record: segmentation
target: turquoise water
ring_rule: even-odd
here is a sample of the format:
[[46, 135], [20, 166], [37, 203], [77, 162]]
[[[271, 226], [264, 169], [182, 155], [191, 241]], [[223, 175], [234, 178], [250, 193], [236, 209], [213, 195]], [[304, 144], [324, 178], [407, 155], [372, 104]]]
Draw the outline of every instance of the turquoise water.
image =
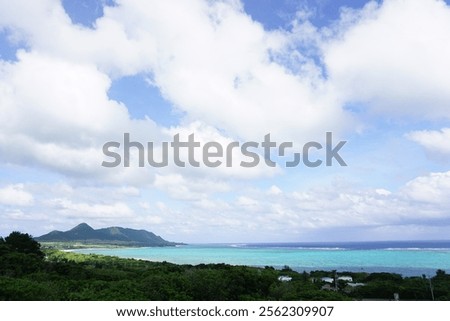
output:
[[191, 245], [172, 247], [127, 248], [113, 249], [87, 249], [74, 251], [80, 253], [91, 253], [129, 258], [142, 259], [152, 261], [165, 261], [179, 264], [224, 263], [235, 265], [264, 266], [272, 266], [278, 268], [287, 265], [295, 270], [301, 271], [338, 269], [338, 271], [395, 272], [408, 276], [425, 274], [433, 276], [437, 269], [450, 270], [450, 248], [444, 247], [431, 248], [422, 246], [413, 248], [391, 243], [389, 247], [381, 246], [362, 246], [353, 246], [342, 245], [330, 247], [288, 245], [257, 244], [253, 245]]

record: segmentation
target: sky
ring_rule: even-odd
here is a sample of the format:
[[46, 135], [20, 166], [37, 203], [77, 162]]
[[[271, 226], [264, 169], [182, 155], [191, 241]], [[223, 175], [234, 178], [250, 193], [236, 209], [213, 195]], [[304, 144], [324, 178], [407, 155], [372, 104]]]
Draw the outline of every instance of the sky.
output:
[[[342, 1], [322, 0], [226, 0], [210, 1], [66, 0], [0, 1], [0, 235], [7, 236], [13, 229], [38, 236], [53, 230], [67, 230], [84, 221], [95, 228], [118, 226], [150, 230], [168, 240], [189, 243], [332, 241], [416, 240], [449, 239], [450, 225], [450, 2], [431, 0]], [[161, 156], [163, 142], [171, 142], [177, 133], [185, 141], [191, 133], [202, 145], [215, 141], [226, 147], [230, 142], [263, 142], [267, 133], [275, 143], [292, 142], [294, 147], [282, 157], [272, 150], [275, 167], [265, 166], [262, 149], [253, 149], [262, 159], [254, 168], [239, 166], [247, 157], [234, 150], [232, 166], [177, 166], [170, 160], [168, 167], [138, 166], [138, 150], [132, 150], [129, 166], [104, 167], [101, 163], [112, 160], [102, 151], [106, 142], [121, 142], [116, 152], [123, 155], [124, 132], [139, 143], [154, 142], [154, 154]], [[325, 146], [327, 131], [333, 134], [333, 144], [346, 141], [339, 153], [348, 166], [305, 166], [287, 167], [282, 163], [311, 140]], [[311, 159], [325, 159], [324, 149], [310, 152]], [[200, 150], [194, 156], [201, 160]]]

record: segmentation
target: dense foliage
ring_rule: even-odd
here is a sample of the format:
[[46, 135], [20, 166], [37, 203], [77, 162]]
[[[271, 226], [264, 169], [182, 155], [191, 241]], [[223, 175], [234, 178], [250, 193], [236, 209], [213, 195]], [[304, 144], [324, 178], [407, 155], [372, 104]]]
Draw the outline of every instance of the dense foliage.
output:
[[[152, 262], [95, 255], [84, 255], [54, 250], [49, 250], [43, 255], [39, 244], [28, 235], [15, 232], [3, 240], [0, 237], [0, 300], [340, 300], [363, 299], [393, 299], [393, 293], [399, 293], [402, 300], [431, 300], [430, 283], [436, 300], [450, 300], [450, 276], [439, 270], [431, 280], [421, 277], [403, 278], [399, 275], [386, 273], [344, 273], [353, 277], [354, 282], [362, 282], [366, 285], [353, 288], [340, 279], [336, 285], [331, 284], [331, 290], [322, 289], [325, 283], [320, 278], [335, 276], [335, 272], [318, 271], [298, 273], [287, 267], [281, 270], [276, 270], [270, 267], [262, 268], [238, 266], [232, 266], [224, 264], [178, 265], [165, 262]], [[279, 281], [280, 276], [291, 277], [290, 281]]]

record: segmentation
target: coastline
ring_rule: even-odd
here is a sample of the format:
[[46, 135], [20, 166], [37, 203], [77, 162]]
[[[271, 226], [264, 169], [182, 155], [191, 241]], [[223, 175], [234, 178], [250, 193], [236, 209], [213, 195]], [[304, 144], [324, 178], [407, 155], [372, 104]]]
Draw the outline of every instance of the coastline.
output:
[[192, 244], [187, 246], [156, 248], [152, 247], [103, 249], [98, 248], [88, 249], [77, 249], [72, 252], [83, 254], [96, 254], [124, 258], [144, 260], [152, 262], [169, 262], [175, 264], [189, 264], [193, 265], [208, 264], [228, 264], [236, 266], [264, 267], [269, 266], [279, 269], [288, 266], [293, 270], [298, 272], [320, 270], [329, 270], [376, 273], [396, 273], [406, 276], [434, 275], [436, 270], [450, 271], [450, 248], [433, 249], [425, 248], [412, 250], [408, 248], [398, 249], [391, 248], [358, 250], [350, 249], [299, 248], [295, 247], [284, 248], [274, 247], [257, 247], [253, 245], [244, 247], [236, 247], [231, 244]]

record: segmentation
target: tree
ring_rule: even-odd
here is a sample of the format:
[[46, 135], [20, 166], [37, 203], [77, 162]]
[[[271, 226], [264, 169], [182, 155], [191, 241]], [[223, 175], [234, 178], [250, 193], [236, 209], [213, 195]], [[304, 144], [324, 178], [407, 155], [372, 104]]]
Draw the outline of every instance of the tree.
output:
[[0, 256], [4, 255], [10, 252], [9, 248], [8, 247], [5, 243], [4, 239], [1, 236], [0, 239]]
[[436, 271], [436, 275], [435, 278], [438, 279], [445, 279], [446, 275], [446, 271], [441, 269], [439, 269]]
[[10, 235], [6, 237], [4, 241], [7, 246], [13, 251], [26, 254], [33, 254], [43, 259], [44, 255], [40, 248], [40, 244], [32, 238], [32, 236], [26, 233], [22, 233], [15, 231], [10, 234]]

